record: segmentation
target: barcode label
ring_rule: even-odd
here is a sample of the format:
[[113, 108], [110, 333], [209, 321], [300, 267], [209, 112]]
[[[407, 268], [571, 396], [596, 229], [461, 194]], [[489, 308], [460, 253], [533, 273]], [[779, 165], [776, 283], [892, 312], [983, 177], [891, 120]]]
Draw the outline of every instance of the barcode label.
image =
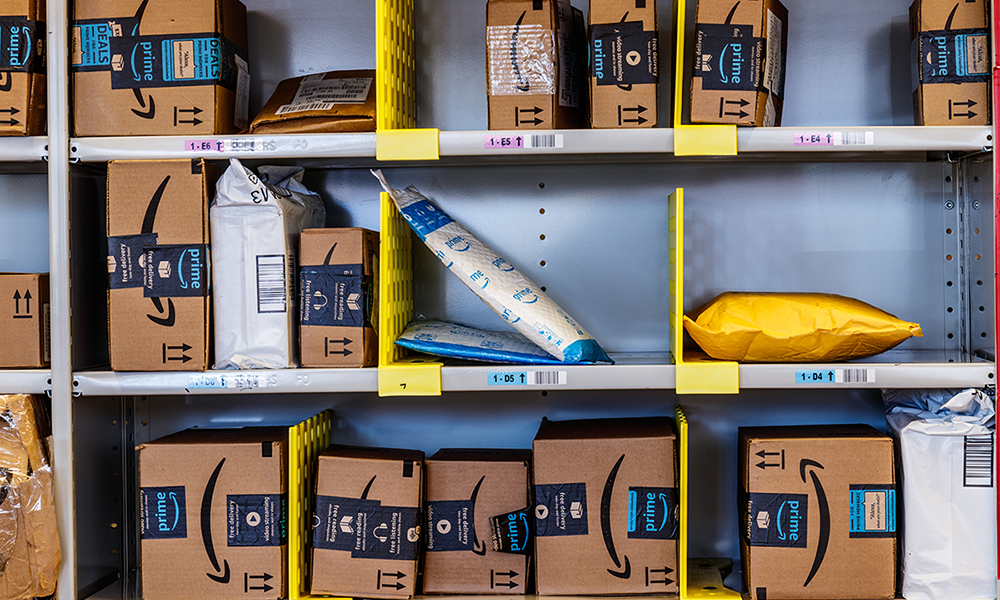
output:
[[563, 134], [534, 134], [525, 136], [525, 148], [564, 148], [564, 138]]
[[268, 387], [268, 376], [261, 374], [241, 374], [223, 375], [202, 374], [189, 376], [188, 389], [238, 389], [242, 390]]
[[292, 113], [302, 112], [314, 110], [319, 110], [323, 111], [332, 109], [334, 105], [334, 102], [320, 102], [315, 102], [299, 104], [290, 104], [282, 105], [276, 112], [277, 115], [282, 115]]
[[827, 131], [825, 132], [797, 132], [793, 134], [793, 146], [843, 146], [874, 145], [874, 131]]
[[993, 435], [982, 435], [978, 436], [964, 436], [964, 487], [984, 487], [989, 488], [993, 487], [994, 459], [994, 446]]
[[566, 385], [567, 377], [567, 371], [535, 371], [529, 373], [529, 385]]
[[836, 370], [837, 379], [835, 383], [873, 383], [875, 380], [875, 369], [856, 369], [846, 368]]
[[837, 369], [817, 370], [795, 370], [795, 379], [796, 383], [805, 384], [842, 384], [875, 383], [875, 369], [867, 368], [835, 368]]
[[315, 103], [348, 103], [361, 104], [366, 101], [372, 82], [372, 78], [344, 78], [327, 80], [307, 78], [301, 82], [297, 91], [290, 104], [294, 106]]
[[257, 290], [257, 303], [258, 313], [285, 313], [287, 309], [286, 298], [285, 257], [280, 254], [275, 255], [257, 255], [256, 260]]

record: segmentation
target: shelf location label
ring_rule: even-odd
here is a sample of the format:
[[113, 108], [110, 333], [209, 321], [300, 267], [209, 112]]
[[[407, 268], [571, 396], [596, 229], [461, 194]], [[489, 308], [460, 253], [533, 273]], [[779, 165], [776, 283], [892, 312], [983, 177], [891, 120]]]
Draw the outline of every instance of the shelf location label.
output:
[[[197, 154], [216, 153], [258, 153], [276, 150], [276, 142], [260, 138], [227, 138], [223, 139], [200, 139], [184, 141], [184, 151]], [[300, 145], [296, 142], [295, 147]]]
[[264, 374], [260, 374], [243, 373], [241, 374], [227, 374], [223, 375], [207, 374], [189, 375], [188, 389], [231, 389], [244, 390], [268, 387], [269, 381], [268, 376]]
[[556, 149], [564, 147], [564, 134], [510, 134], [508, 135], [487, 135], [484, 139], [484, 149], [489, 150], [521, 149], [525, 148], [532, 149], [545, 148]]
[[487, 373], [487, 386], [534, 386], [557, 385], [566, 385], [567, 379], [567, 371], [492, 371]]
[[834, 368], [832, 369], [808, 370], [795, 370], [795, 382], [798, 384], [842, 384], [875, 383], [875, 369], [867, 368]]
[[814, 131], [812, 132], [795, 132], [793, 135], [793, 146], [863, 146], [874, 145], [874, 131]]

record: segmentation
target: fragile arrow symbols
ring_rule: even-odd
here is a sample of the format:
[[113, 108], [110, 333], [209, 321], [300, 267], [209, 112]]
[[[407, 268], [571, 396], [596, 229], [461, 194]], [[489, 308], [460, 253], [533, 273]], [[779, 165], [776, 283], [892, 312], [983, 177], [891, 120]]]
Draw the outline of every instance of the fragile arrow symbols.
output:
[[338, 351], [329, 350], [327, 351], [327, 355], [337, 354], [341, 354], [346, 357], [347, 356], [351, 354], [353, 354], [353, 352], [345, 348], [344, 350]]
[[348, 345], [352, 343], [354, 341], [345, 337], [342, 340], [332, 339], [325, 338], [327, 342], [327, 343], [336, 344], [341, 344]]
[[518, 576], [518, 573], [512, 570], [508, 572], [500, 572], [494, 573], [498, 576], [503, 576], [508, 578], [512, 578]]
[[[784, 454], [784, 450], [773, 452], [769, 452], [762, 450], [754, 454], [762, 459], [762, 461], [756, 464], [757, 467], [766, 470], [766, 468], [775, 467], [779, 467], [783, 469], [785, 460]], [[773, 464], [767, 462], [768, 457], [780, 457], [781, 457], [780, 461]]]
[[[646, 577], [646, 585], [655, 584], [659, 584], [668, 585], [674, 581], [666, 577], [667, 574], [674, 571], [668, 567], [664, 567], [663, 569], [651, 569], [647, 567], [645, 575]], [[661, 580], [650, 579], [650, 573], [654, 574], [658, 573], [663, 575]]]
[[[377, 589], [386, 588], [392, 588], [397, 590], [405, 588], [405, 584], [398, 580], [407, 577], [404, 573], [398, 571], [394, 573], [383, 573], [380, 569], [377, 573]], [[385, 577], [394, 577], [397, 581], [394, 583], [383, 583], [382, 580]]]
[[[633, 107], [623, 107], [619, 104], [618, 109], [618, 117], [619, 125], [626, 123], [630, 123], [643, 124], [649, 121], [640, 115], [644, 112], [648, 109], [640, 105]], [[630, 112], [635, 113], [635, 118], [624, 118], [626, 112]]]
[[738, 105], [739, 107], [743, 107], [748, 105], [749, 103], [750, 102], [744, 99], [740, 99], [738, 100], [726, 100], [725, 103], [726, 104]]
[[[724, 96], [720, 98], [719, 117], [728, 116], [737, 116], [741, 118], [744, 118], [750, 115], [746, 111], [742, 110], [742, 107], [746, 106], [750, 103], [745, 99], [733, 100], [726, 100]], [[727, 105], [735, 105], [741, 109], [737, 112], [733, 112], [725, 110]]]
[[11, 107], [7, 109], [0, 109], [0, 113], [9, 113], [10, 115], [14, 115], [19, 113], [21, 111], [15, 107]]
[[[245, 572], [245, 594], [252, 590], [253, 591], [260, 591], [265, 593], [274, 589], [273, 587], [265, 583], [274, 577], [266, 573], [259, 575], [250, 575]], [[263, 584], [259, 586], [249, 586], [249, 579], [260, 579]]]
[[761, 451], [756, 453], [756, 456], [763, 458], [765, 458], [768, 456], [779, 456], [781, 452], [769, 452], [762, 450]]
[[389, 576], [394, 577], [398, 580], [406, 577], [406, 574], [399, 571], [395, 572], [397, 573], [382, 573], [382, 577]]
[[[175, 128], [179, 124], [191, 124], [192, 126], [196, 126], [204, 122], [195, 116], [204, 111], [196, 106], [189, 109], [181, 109], [175, 106], [174, 109], [174, 124]], [[181, 120], [179, 113], [190, 113], [192, 119], [188, 120]]]
[[[30, 290], [26, 290], [23, 297], [17, 289], [13, 297], [15, 301], [15, 311], [14, 318], [33, 318], [30, 314], [30, 301], [31, 297]], [[25, 313], [29, 314], [20, 314], [20, 302], [22, 298], [25, 300]]]
[[512, 587], [517, 587], [518, 585], [517, 583], [512, 581], [507, 581], [509, 582], [496, 582], [493, 587], [506, 587], [510, 589], [514, 588]]
[[[978, 104], [974, 101], [970, 99], [964, 102], [955, 102], [949, 99], [949, 119], [962, 117], [970, 119], [978, 115], [970, 109]], [[966, 112], [962, 113], [955, 113], [953, 108], [957, 106], [962, 106], [966, 108]]]
[[[535, 107], [522, 109], [518, 107], [515, 107], [515, 122], [518, 124], [533, 124], [537, 126], [542, 123], [542, 120], [536, 116], [530, 118], [533, 115], [537, 115], [544, 110], [536, 106]], [[522, 113], [526, 113], [530, 117], [526, 120], [522, 120]]]
[[[166, 363], [169, 361], [181, 361], [185, 363], [193, 359], [189, 356], [185, 353], [193, 347], [185, 343], [181, 345], [169, 346], [165, 343], [162, 346], [162, 362]], [[180, 351], [181, 355], [179, 356], [167, 356], [168, 350], [176, 351]]]
[[[520, 585], [512, 579], [518, 575], [518, 573], [512, 570], [505, 572], [496, 572], [491, 569], [491, 588], [504, 587], [511, 589]], [[495, 579], [499, 577], [505, 577], [509, 580], [506, 582], [497, 582]]]

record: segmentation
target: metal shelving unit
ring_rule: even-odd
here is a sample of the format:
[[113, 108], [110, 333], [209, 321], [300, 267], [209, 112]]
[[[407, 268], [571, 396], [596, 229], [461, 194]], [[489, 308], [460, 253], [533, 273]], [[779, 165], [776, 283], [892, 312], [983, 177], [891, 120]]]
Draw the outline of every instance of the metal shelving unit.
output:
[[[48, 0], [48, 137], [0, 139], [0, 190], [23, 173], [47, 173], [47, 246], [27, 250], [33, 260], [48, 252], [52, 308], [52, 370], [0, 372], [0, 390], [52, 394], [57, 505], [63, 554], [58, 600], [76, 600], [97, 591], [101, 598], [126, 598], [135, 592], [134, 554], [138, 539], [128, 510], [136, 482], [131, 447], [185, 427], [295, 422], [333, 405], [341, 421], [334, 438], [349, 443], [435, 448], [448, 445], [529, 446], [538, 419], [663, 414], [677, 401], [689, 407], [692, 436], [692, 555], [738, 556], [735, 534], [733, 429], [740, 424], [859, 421], [881, 423], [879, 387], [955, 387], [996, 385], [992, 127], [913, 127], [906, 121], [909, 99], [905, 14], [909, 1], [873, 3], [855, 33], [870, 42], [843, 48], [843, 29], [826, 27], [843, 9], [819, 0], [798, 0], [788, 47], [838, 49], [838, 61], [820, 82], [816, 53], [790, 53], [784, 128], [737, 130], [738, 157], [675, 158], [673, 129], [532, 131], [552, 138], [552, 147], [487, 148], [489, 140], [525, 134], [487, 130], [481, 2], [416, 0], [418, 127], [438, 128], [439, 161], [377, 163], [377, 134], [70, 138], [66, 0]], [[79, 325], [101, 329], [101, 283], [86, 279], [101, 266], [91, 253], [100, 246], [102, 187], [75, 184], [78, 179], [100, 180], [105, 161], [128, 159], [185, 159], [197, 156], [295, 162], [312, 166], [308, 183], [327, 198], [332, 224], [378, 228], [377, 187], [363, 167], [379, 166], [402, 185], [414, 183], [470, 229], [506, 252], [606, 344], [618, 364], [551, 368], [446, 364], [442, 369], [440, 398], [378, 398], [377, 369], [301, 369], [243, 373], [116, 373], [101, 369], [102, 340]], [[772, 287], [851, 294], [924, 324], [926, 337], [870, 361], [819, 365], [739, 365], [739, 396], [678, 397], [666, 320], [666, 194], [683, 185], [689, 197], [687, 306], [695, 306], [727, 288]], [[294, 73], [374, 66], [373, 3], [307, 0], [285, 8], [260, 0], [245, 0], [250, 10], [252, 113], [279, 80]], [[416, 311], [494, 329], [493, 316], [420, 247], [414, 262]], [[491, 373], [565, 370], [565, 383], [511, 388], [489, 385]], [[670, 39], [671, 3], [660, 1], [661, 38]], [[867, 79], [891, 90], [869, 84], [833, 90], [826, 83]], [[817, 383], [796, 380], [802, 371], [834, 373]], [[22, 210], [4, 193], [0, 219]], [[669, 84], [661, 89], [660, 115], [670, 115]], [[337, 53], [321, 42], [337, 37]], [[79, 213], [92, 217], [87, 223], [72, 220]], [[337, 13], [332, 23], [315, 15]]]

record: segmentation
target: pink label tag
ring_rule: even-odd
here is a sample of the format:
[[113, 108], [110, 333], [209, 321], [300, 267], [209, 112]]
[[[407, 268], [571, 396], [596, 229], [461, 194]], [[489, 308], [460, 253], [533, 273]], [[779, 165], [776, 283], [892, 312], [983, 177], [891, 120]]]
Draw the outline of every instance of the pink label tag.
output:
[[514, 135], [512, 136], [486, 136], [484, 140], [484, 149], [499, 149], [524, 148], [524, 137], [521, 135]]
[[835, 133], [831, 132], [812, 132], [806, 133], [800, 132], [794, 134], [794, 146], [831, 146], [835, 145]]
[[184, 143], [185, 150], [189, 152], [224, 152], [224, 140], [186, 140]]

